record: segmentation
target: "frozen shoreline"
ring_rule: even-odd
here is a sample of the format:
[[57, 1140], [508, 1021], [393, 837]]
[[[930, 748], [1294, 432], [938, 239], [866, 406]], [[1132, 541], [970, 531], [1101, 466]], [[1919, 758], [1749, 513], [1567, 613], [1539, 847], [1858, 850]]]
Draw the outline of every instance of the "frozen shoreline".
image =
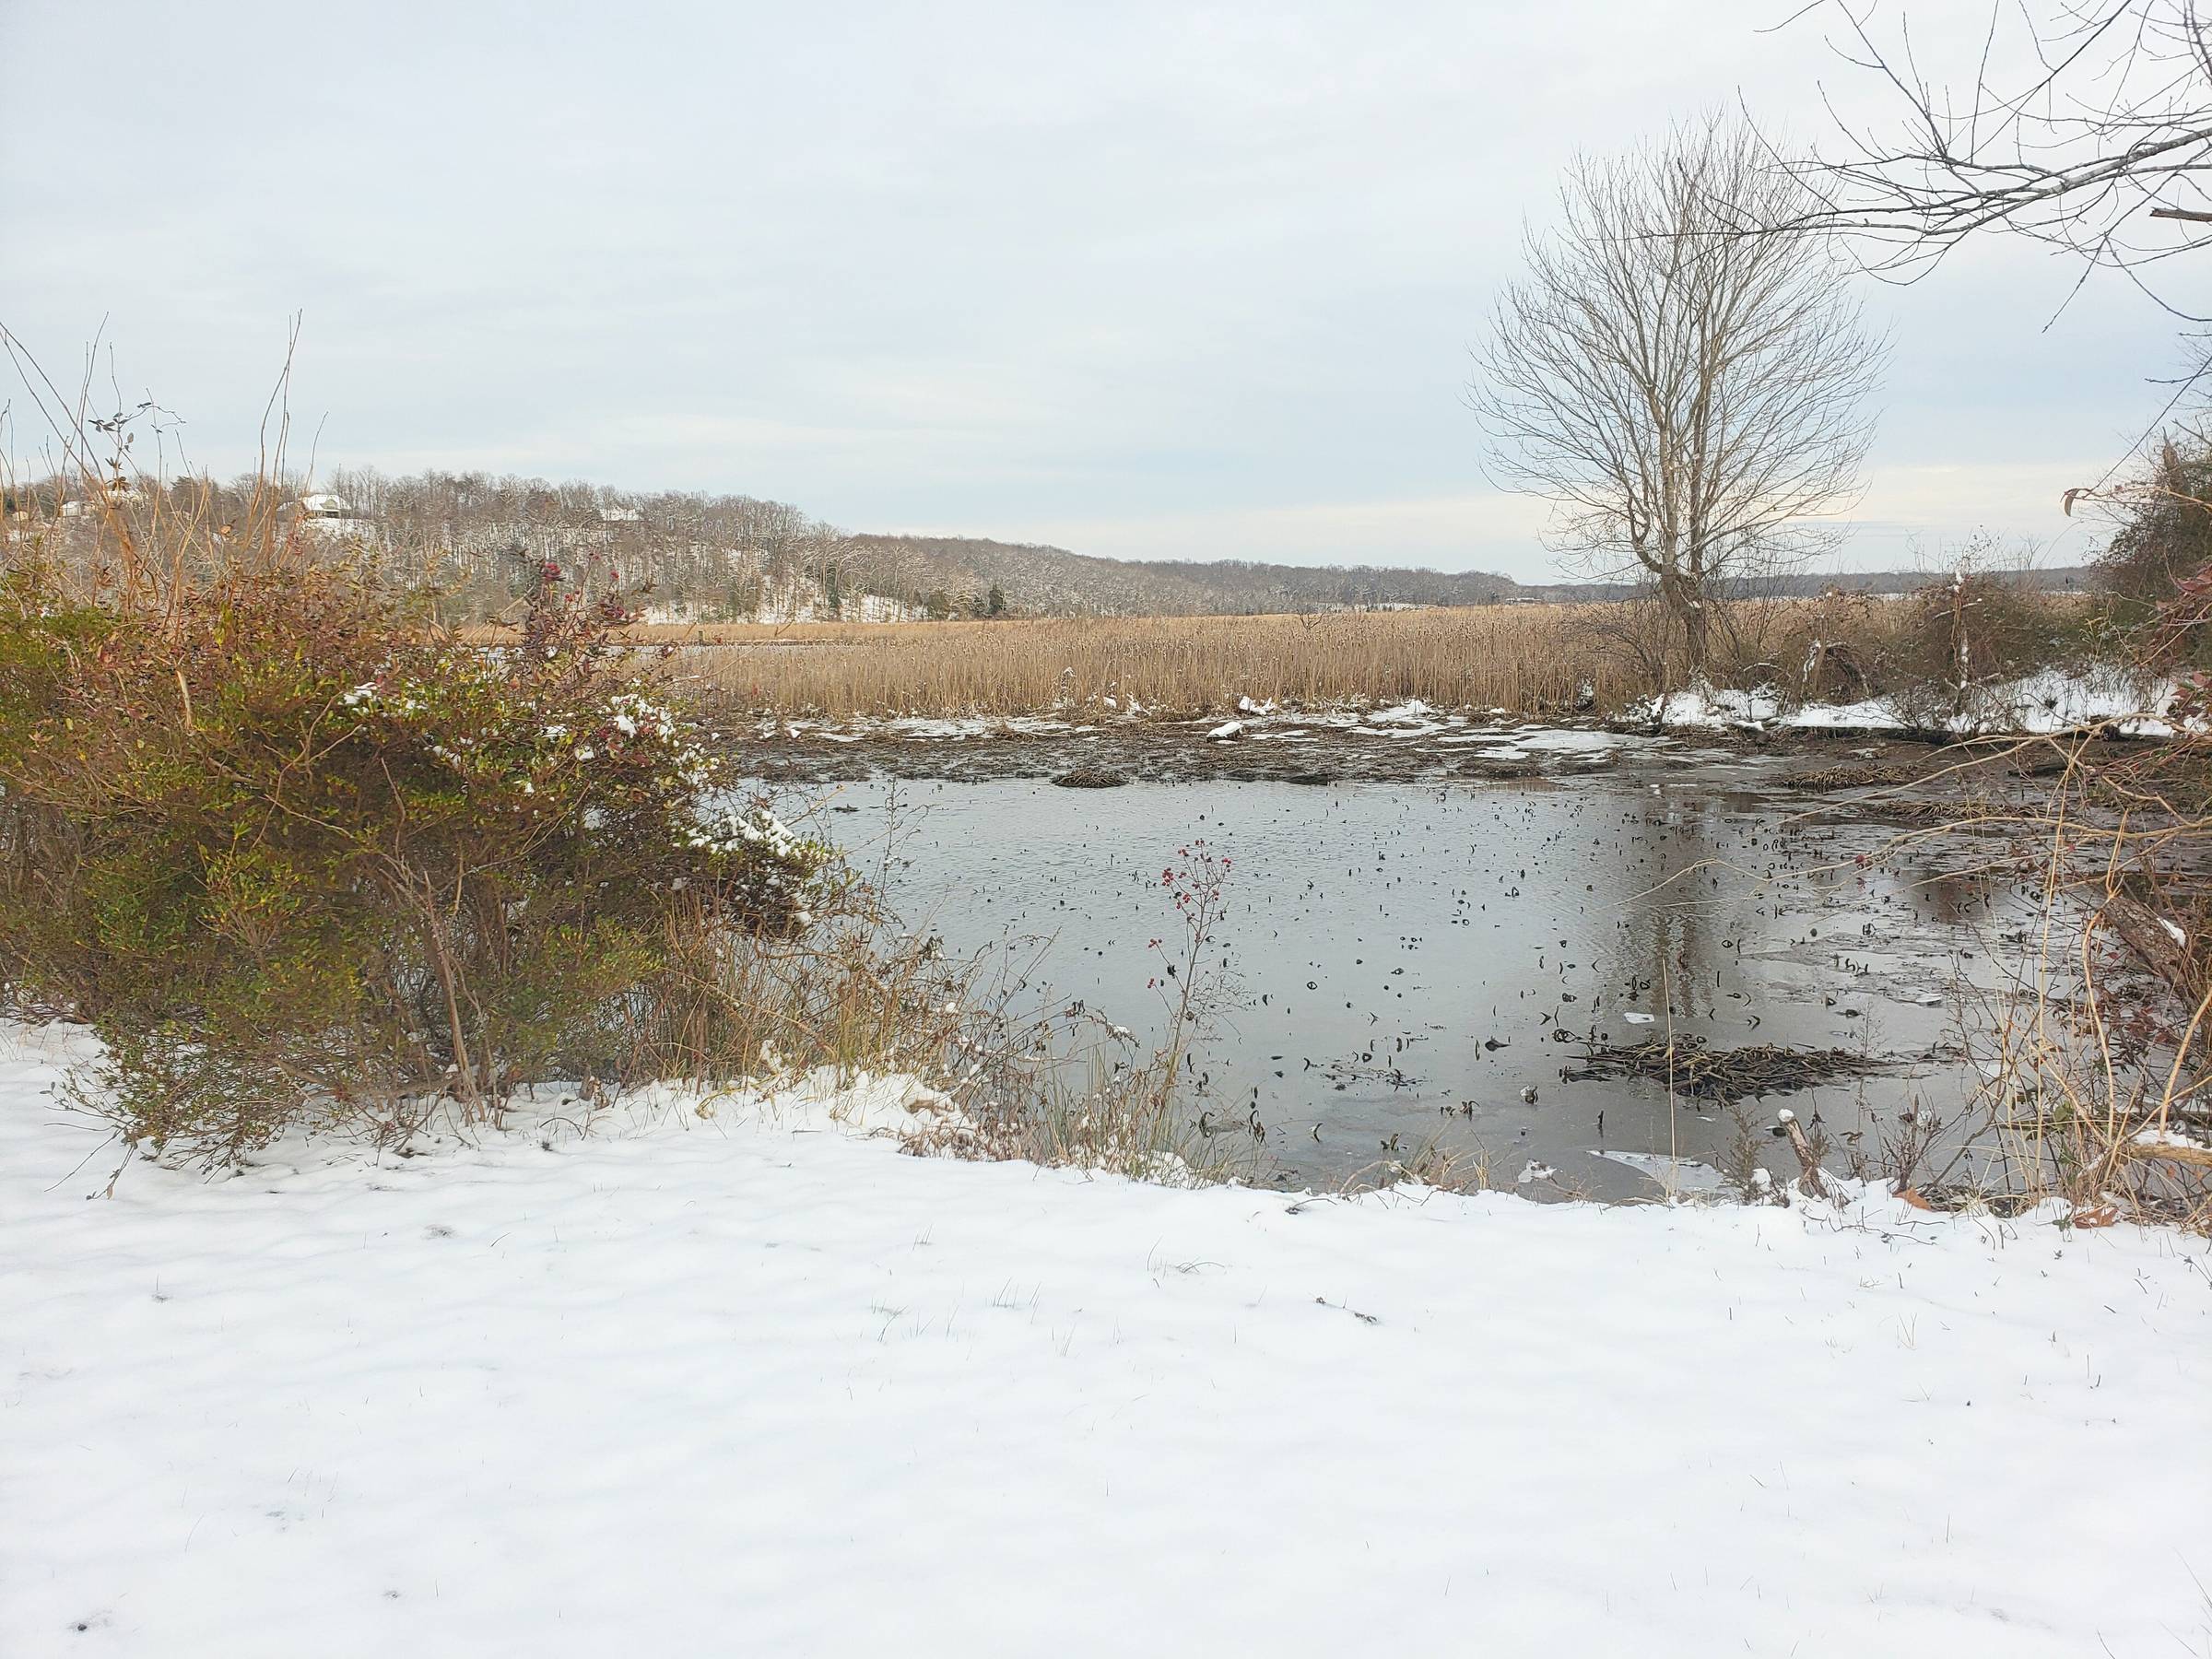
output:
[[732, 722], [744, 737], [763, 741], [959, 743], [991, 738], [1074, 739], [1145, 725], [1197, 727], [1210, 742], [1233, 743], [1341, 735], [1401, 740], [1501, 738], [1524, 733], [1618, 744], [1669, 729], [1785, 731], [1919, 737], [2031, 735], [2109, 726], [2124, 736], [2164, 737], [2174, 734], [2165, 716], [2176, 692], [2171, 683], [2144, 684], [2117, 669], [2101, 668], [2077, 674], [2050, 669], [2018, 680], [1972, 687], [1963, 712], [1916, 719], [1895, 698], [1875, 697], [1846, 702], [1793, 700], [1773, 688], [1717, 689], [1702, 683], [1633, 704], [1612, 716], [1587, 711], [1560, 715], [1497, 708], [1438, 708], [1415, 698], [1386, 706], [1350, 701], [1307, 708], [1240, 699], [1233, 712], [1166, 713], [1113, 700], [1019, 714], [751, 715]]
[[[1418, 1641], [1448, 1653], [2120, 1654], [2185, 1651], [2212, 1638], [2199, 1538], [2212, 1462], [2192, 1428], [2212, 1370], [2212, 1288], [2203, 1241], [2173, 1234], [1928, 1216], [1876, 1196], [1851, 1211], [1551, 1206], [1409, 1192], [1345, 1202], [911, 1158], [832, 1121], [827, 1104], [661, 1101], [580, 1140], [512, 1133], [410, 1159], [294, 1148], [220, 1183], [135, 1165], [106, 1201], [95, 1137], [52, 1109], [53, 1038], [9, 1031], [0, 1070], [0, 1651], [164, 1655], [787, 1653], [1356, 1653]], [[912, 1091], [885, 1085], [863, 1103], [862, 1124], [900, 1123]]]
[[1794, 747], [1813, 749], [1842, 745], [1934, 768], [1941, 746], [1977, 739], [1990, 751], [1994, 740], [2081, 732], [2102, 743], [2173, 735], [2167, 687], [2145, 690], [2115, 681], [2041, 677], [1988, 690], [1965, 715], [1915, 720], [1888, 701], [1792, 704], [1772, 691], [1679, 692], [1609, 717], [1588, 712], [1530, 715], [1500, 709], [1445, 711], [1415, 700], [1384, 707], [1338, 706], [1309, 710], [1251, 702], [1227, 712], [1170, 715], [1124, 708], [1068, 709], [1037, 715], [747, 717], [728, 721], [720, 735], [739, 769], [781, 781], [837, 782], [887, 774], [912, 778], [1050, 777], [1071, 770], [1105, 769], [1130, 780], [1275, 779], [1309, 783], [1563, 777], [1610, 768], [1677, 771], [1685, 761], [1726, 763]]

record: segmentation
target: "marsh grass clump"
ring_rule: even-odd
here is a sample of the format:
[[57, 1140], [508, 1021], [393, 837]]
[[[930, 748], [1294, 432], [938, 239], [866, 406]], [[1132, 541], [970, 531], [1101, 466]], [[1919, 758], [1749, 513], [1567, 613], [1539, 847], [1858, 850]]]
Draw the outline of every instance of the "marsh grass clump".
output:
[[426, 621], [411, 600], [339, 562], [300, 558], [273, 533], [257, 547], [228, 547], [188, 572], [126, 538], [116, 554], [131, 581], [87, 582], [26, 558], [0, 580], [0, 971], [12, 1006], [87, 1021], [105, 1047], [88, 1097], [134, 1144], [209, 1162], [234, 1160], [292, 1125], [343, 1119], [402, 1129], [418, 1103], [449, 1099], [472, 1115], [493, 1111], [516, 1087], [552, 1077], [615, 1077], [629, 1070], [671, 1010], [699, 1005], [699, 966], [746, 944], [799, 939], [839, 898], [831, 851], [756, 809], [720, 805], [716, 766], [689, 719], [659, 696], [648, 662], [607, 645], [620, 606], [572, 598], [557, 566], [540, 569], [517, 644], [494, 652], [459, 643]]
[[1784, 1202], [1785, 1194], [1765, 1165], [1766, 1132], [1755, 1126], [1750, 1115], [1735, 1102], [1729, 1102], [1726, 1108], [1730, 1123], [1729, 1138], [1718, 1162], [1719, 1171], [1730, 1194], [1740, 1203], [1751, 1205]]
[[1496, 1190], [1494, 1163], [1488, 1148], [1478, 1142], [1471, 1146], [1453, 1144], [1432, 1136], [1420, 1142], [1409, 1154], [1385, 1158], [1351, 1176], [1342, 1184], [1345, 1191], [1361, 1191], [1371, 1187], [1416, 1186], [1444, 1193], [1468, 1194]]
[[952, 1096], [961, 1108], [961, 1120], [909, 1139], [908, 1150], [991, 1160], [1019, 1159], [1049, 1167], [1076, 1168], [1178, 1186], [1265, 1181], [1272, 1169], [1264, 1128], [1254, 1121], [1213, 1118], [1182, 1075], [1168, 1065], [1163, 1050], [1142, 1054], [1125, 1039], [1073, 1043], [1065, 1030], [1056, 1043], [1049, 1040], [990, 1056]]

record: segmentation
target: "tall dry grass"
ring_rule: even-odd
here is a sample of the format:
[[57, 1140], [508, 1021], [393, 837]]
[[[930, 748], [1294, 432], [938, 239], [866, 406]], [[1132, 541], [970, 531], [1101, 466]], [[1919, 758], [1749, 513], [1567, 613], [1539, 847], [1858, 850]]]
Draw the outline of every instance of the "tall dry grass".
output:
[[[1442, 708], [1503, 708], [1537, 713], [1580, 708], [1613, 711], [1663, 688], [1669, 665], [1630, 647], [1630, 606], [1520, 605], [1340, 614], [938, 622], [901, 624], [665, 625], [631, 628], [625, 640], [669, 649], [671, 674], [704, 699], [728, 709], [822, 716], [1012, 714], [1068, 708], [1129, 707], [1168, 715], [1217, 712], [1244, 697], [1295, 706], [1419, 700]], [[1848, 640], [1853, 654], [1870, 662], [1885, 654], [1904, 619], [1896, 605], [1876, 601], [1839, 611], [1818, 601], [1768, 601], [1735, 606], [1734, 629], [1715, 665], [1723, 679], [1789, 681], [1801, 674], [1810, 639]]]
[[1586, 650], [1572, 650], [1565, 606], [1492, 607], [1298, 617], [1129, 618], [896, 626], [879, 639], [865, 633], [808, 643], [713, 649], [680, 665], [712, 695], [740, 706], [830, 714], [1007, 714], [1061, 706], [1101, 707], [1107, 699], [1162, 714], [1203, 713], [1233, 705], [1240, 697], [1303, 707], [1360, 700], [1537, 710], [1572, 706], [1588, 682], [1592, 698], [1607, 706], [1629, 700], [1642, 688]]

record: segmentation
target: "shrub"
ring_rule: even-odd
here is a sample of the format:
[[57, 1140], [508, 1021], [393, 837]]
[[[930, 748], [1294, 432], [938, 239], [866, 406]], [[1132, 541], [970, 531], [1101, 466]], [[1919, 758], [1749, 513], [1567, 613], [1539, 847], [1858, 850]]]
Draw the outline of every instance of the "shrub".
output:
[[1874, 671], [1902, 713], [1923, 724], [1940, 727], [1950, 716], [1975, 713], [1991, 688], [2049, 669], [2082, 670], [2100, 655], [2100, 616], [2095, 606], [2078, 598], [2037, 591], [2010, 572], [1990, 568], [2003, 561], [2002, 549], [1977, 544], [1961, 552], [1954, 573], [1923, 587], [1905, 599], [1893, 636], [1879, 653]]
[[2111, 494], [2119, 510], [2116, 525], [2096, 564], [2100, 585], [2118, 599], [2124, 618], [2144, 622], [2169, 601], [2177, 587], [2212, 563], [2212, 444], [2196, 434], [2181, 433], [2164, 442], [2148, 471]]
[[0, 970], [14, 1003], [86, 1019], [106, 1045], [100, 1093], [130, 1140], [210, 1160], [234, 1159], [302, 1119], [363, 1113], [397, 1125], [410, 1102], [449, 1096], [473, 1113], [547, 1076], [596, 1076], [620, 1066], [617, 1041], [736, 940], [794, 939], [836, 895], [830, 849], [791, 832], [762, 810], [721, 806], [716, 766], [689, 719], [657, 698], [649, 665], [607, 641], [620, 608], [569, 597], [557, 567], [538, 570], [519, 644], [497, 651], [462, 645], [435, 629], [405, 594], [309, 559], [245, 557], [133, 601], [80, 590], [33, 561], [0, 580]]

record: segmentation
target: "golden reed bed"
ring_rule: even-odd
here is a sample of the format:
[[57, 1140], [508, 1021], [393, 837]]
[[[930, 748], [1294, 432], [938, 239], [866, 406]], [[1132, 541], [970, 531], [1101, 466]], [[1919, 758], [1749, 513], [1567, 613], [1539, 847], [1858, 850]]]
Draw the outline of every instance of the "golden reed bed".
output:
[[[669, 647], [671, 676], [710, 700], [732, 708], [835, 716], [1018, 714], [1067, 706], [1103, 707], [1107, 698], [1159, 713], [1204, 713], [1233, 707], [1239, 698], [1312, 705], [1361, 699], [1387, 703], [1415, 698], [1441, 707], [1497, 707], [1535, 712], [1575, 706], [1587, 695], [1598, 708], [1617, 708], [1651, 688], [1632, 653], [1606, 643], [1605, 607], [1521, 605], [1324, 615], [959, 621], [886, 624], [660, 624], [631, 627], [621, 637], [636, 644]], [[1761, 641], [1799, 632], [1796, 601], [1762, 606]], [[506, 636], [483, 629], [472, 634], [488, 641]]]

